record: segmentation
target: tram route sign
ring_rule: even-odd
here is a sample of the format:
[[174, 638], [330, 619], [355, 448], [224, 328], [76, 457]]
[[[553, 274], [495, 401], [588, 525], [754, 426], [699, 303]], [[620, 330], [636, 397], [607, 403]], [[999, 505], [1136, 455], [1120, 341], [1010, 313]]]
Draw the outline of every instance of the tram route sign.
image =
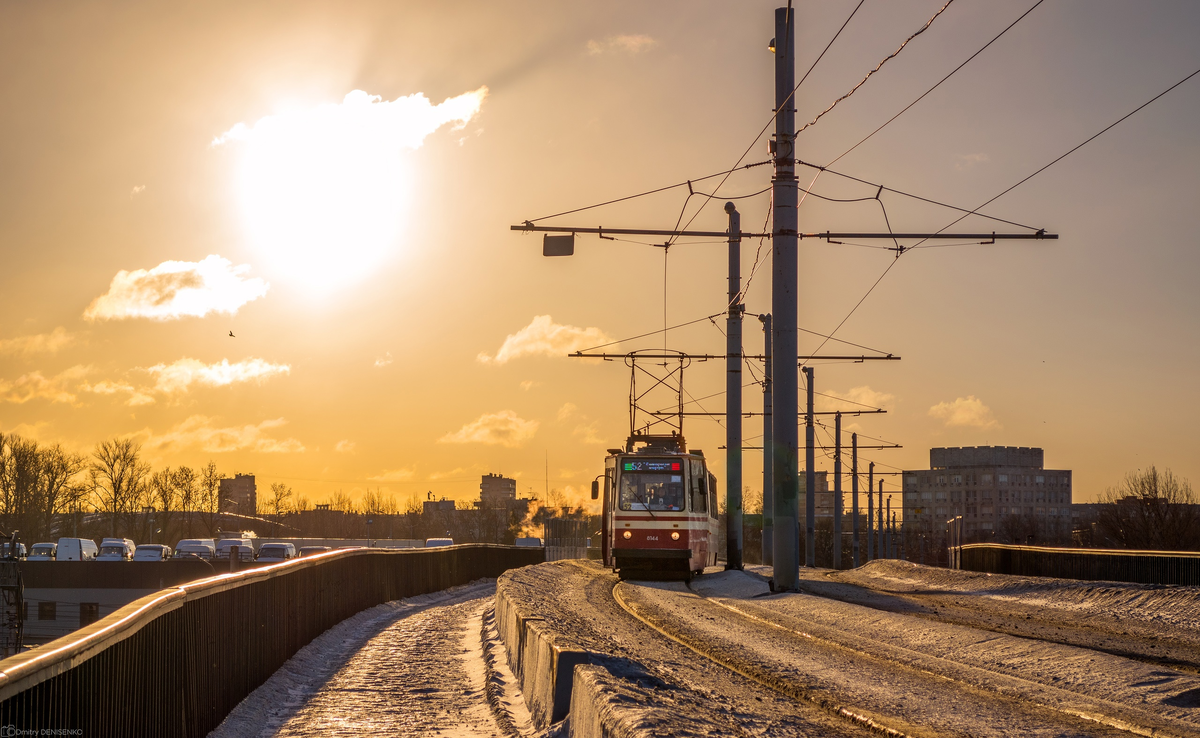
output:
[[681, 462], [676, 460], [626, 460], [623, 465], [623, 471], [651, 471], [664, 472], [675, 471], [677, 472], [682, 470]]

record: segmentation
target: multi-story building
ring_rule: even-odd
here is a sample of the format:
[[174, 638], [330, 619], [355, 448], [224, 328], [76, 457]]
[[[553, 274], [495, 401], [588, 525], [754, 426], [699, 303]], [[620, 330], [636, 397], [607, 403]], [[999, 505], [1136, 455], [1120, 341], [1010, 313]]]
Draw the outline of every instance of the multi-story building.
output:
[[960, 447], [930, 449], [930, 469], [903, 471], [903, 519], [905, 526], [940, 531], [949, 518], [962, 515], [964, 537], [969, 540], [993, 539], [1004, 524], [1032, 523], [1044, 531], [1057, 533], [1070, 532], [1072, 516], [1072, 471], [1044, 469], [1044, 449], [1020, 447]]
[[219, 485], [219, 511], [251, 516], [256, 514], [257, 506], [256, 483], [254, 474], [245, 475], [238, 473], [232, 478], [221, 478]]
[[480, 492], [480, 502], [478, 506], [485, 509], [506, 509], [516, 500], [517, 490], [516, 480], [503, 477], [502, 475], [489, 473], [481, 477]]

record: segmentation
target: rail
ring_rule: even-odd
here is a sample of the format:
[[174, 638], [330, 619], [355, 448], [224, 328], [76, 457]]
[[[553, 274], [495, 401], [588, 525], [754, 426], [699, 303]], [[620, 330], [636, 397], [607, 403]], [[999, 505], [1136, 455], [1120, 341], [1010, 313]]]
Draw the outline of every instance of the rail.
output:
[[331, 626], [367, 608], [388, 601], [440, 590], [544, 560], [543, 549], [480, 544], [427, 549], [333, 551], [266, 567], [216, 576], [165, 589], [138, 600], [102, 619], [46, 646], [0, 661], [0, 726], [11, 726], [15, 735], [166, 735], [203, 736], [216, 727], [237, 704], [281, 667], [293, 654]]
[[966, 544], [961, 547], [961, 569], [977, 572], [1090, 580], [1100, 580], [1165, 585], [1200, 586], [1200, 552], [1184, 552], [1108, 549], [1075, 549], [995, 544]]

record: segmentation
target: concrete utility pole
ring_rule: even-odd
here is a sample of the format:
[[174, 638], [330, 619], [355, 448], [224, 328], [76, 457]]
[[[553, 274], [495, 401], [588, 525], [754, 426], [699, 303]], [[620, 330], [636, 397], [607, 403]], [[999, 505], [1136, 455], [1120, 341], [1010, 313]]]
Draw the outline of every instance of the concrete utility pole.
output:
[[852, 547], [853, 565], [856, 569], [861, 565], [860, 556], [859, 511], [859, 499], [858, 458], [857, 433], [853, 433], [852, 439], [851, 483], [852, 491]]
[[816, 567], [815, 554], [815, 445], [813, 407], [814, 389], [814, 367], [803, 367], [806, 375], [807, 395], [805, 433], [806, 447], [806, 491], [805, 500], [806, 522], [806, 567]]
[[[884, 533], [884, 548], [885, 554], [884, 558], [893, 559], [892, 544], [892, 533], [891, 529], [892, 519], [892, 515], [890, 507], [891, 499], [891, 494], [887, 499], [887, 511], [884, 519], [886, 522]], [[882, 492], [882, 483], [881, 490]]]
[[797, 591], [799, 579], [798, 523], [799, 519], [798, 434], [798, 363], [797, 359], [798, 279], [798, 202], [794, 146], [795, 110], [793, 98], [795, 65], [794, 14], [790, 8], [776, 8], [775, 13], [775, 142], [773, 188], [772, 312], [774, 323], [772, 334], [773, 424], [774, 542], [774, 562], [773, 583], [776, 591]]
[[884, 503], [883, 490], [884, 480], [881, 478], [878, 485], [878, 509], [877, 513], [879, 518], [877, 529], [877, 544], [876, 548], [877, 554], [881, 558], [886, 556], [886, 551], [884, 547]]
[[763, 518], [762, 541], [762, 563], [769, 566], [773, 564], [774, 546], [773, 537], [774, 515], [773, 463], [772, 458], [773, 442], [772, 424], [771, 349], [772, 316], [768, 313], [758, 317], [763, 324], [764, 334], [763, 424]]
[[727, 383], [726, 398], [727, 556], [726, 570], [743, 570], [742, 438], [742, 313], [740, 277], [740, 216], [733, 202], [727, 202], [724, 207], [728, 217], [729, 240], [728, 247], [729, 295], [727, 325]]
[[833, 560], [832, 565], [835, 570], [842, 568], [842, 510], [843, 506], [842, 495], [841, 428], [841, 412], [835, 414], [835, 446], [834, 469], [833, 528]]
[[873, 507], [873, 476], [874, 462], [870, 462], [868, 470], [868, 476], [866, 493], [867, 503], [867, 529], [866, 534], [867, 542], [866, 561], [870, 561], [874, 559], [873, 540], [874, 540], [873, 533], [874, 520]]

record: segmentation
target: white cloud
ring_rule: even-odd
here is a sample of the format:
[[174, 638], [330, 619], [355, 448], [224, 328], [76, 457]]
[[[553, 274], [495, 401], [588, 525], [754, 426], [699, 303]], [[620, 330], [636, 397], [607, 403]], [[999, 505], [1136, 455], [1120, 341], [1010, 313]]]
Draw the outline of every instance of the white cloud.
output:
[[73, 403], [77, 399], [74, 393], [75, 383], [91, 371], [91, 367], [76, 365], [52, 377], [46, 377], [39, 371], [30, 372], [12, 381], [0, 379], [0, 402], [8, 402], [16, 404], [22, 404], [35, 399], [43, 399], [58, 403]]
[[375, 476], [369, 477], [369, 481], [384, 482], [400, 482], [409, 481], [413, 479], [415, 475], [415, 469], [400, 468], [402, 469], [387, 470]]
[[245, 278], [249, 265], [235, 266], [227, 259], [214, 254], [198, 262], [166, 261], [149, 270], [119, 271], [113, 279], [107, 292], [94, 300], [84, 313], [84, 318], [90, 321], [135, 318], [147, 318], [161, 321], [190, 317], [202, 317], [211, 313], [235, 314], [242, 305], [266, 295], [269, 285], [260, 278]]
[[269, 378], [290, 373], [290, 366], [286, 364], [274, 364], [261, 359], [253, 358], [231, 364], [226, 358], [220, 362], [209, 364], [190, 358], [182, 358], [170, 364], [157, 364], [146, 369], [156, 380], [154, 390], [169, 394], [186, 392], [194, 385], [217, 387], [238, 383], [255, 381], [260, 384]]
[[960, 397], [952, 402], [942, 402], [931, 407], [928, 412], [929, 416], [943, 421], [947, 427], [970, 427], [985, 430], [1001, 427], [991, 411], [981, 400], [971, 395], [965, 398]]
[[579, 439], [581, 443], [590, 444], [602, 444], [606, 442], [598, 434], [597, 423], [594, 421], [586, 425], [581, 424], [576, 426], [572, 432], [572, 435]]
[[353, 453], [356, 448], [356, 443], [347, 439], [342, 439], [335, 446], [335, 451], [341, 453]]
[[132, 188], [130, 194], [131, 199], [146, 190], [146, 185], [137, 185]]
[[572, 403], [568, 402], [563, 405], [557, 412], [557, 419], [561, 421], [573, 414], [578, 407]]
[[613, 341], [601, 329], [593, 327], [583, 328], [567, 325], [556, 324], [549, 315], [534, 316], [531, 323], [514, 334], [508, 335], [500, 348], [493, 357], [483, 353], [477, 354], [477, 360], [482, 363], [504, 364], [513, 359], [529, 355], [563, 356], [571, 352]]
[[101, 395], [112, 396], [119, 394], [130, 394], [125, 404], [132, 406], [140, 406], [154, 403], [155, 399], [144, 391], [126, 382], [107, 380], [103, 380], [93, 384], [86, 383], [80, 386], [81, 390]]
[[521, 419], [516, 413], [510, 410], [503, 410], [496, 413], [483, 415], [454, 432], [447, 434], [438, 440], [442, 443], [479, 443], [517, 448], [533, 437], [539, 425], [537, 421]]
[[[831, 396], [824, 399], [820, 404], [824, 408], [835, 410], [851, 411], [857, 409], [868, 409], [860, 407], [864, 405], [874, 408], [890, 409], [895, 401], [895, 396], [891, 394], [874, 390], [868, 386], [858, 386], [843, 392], [828, 390], [824, 391], [825, 395]], [[839, 402], [838, 399], [845, 400], [850, 402]]]
[[977, 164], [981, 164], [989, 162], [989, 156], [985, 153], [975, 153], [973, 154], [958, 155], [955, 165], [955, 168], [960, 171], [968, 170]]
[[76, 337], [60, 326], [47, 334], [40, 334], [16, 337], [8, 339], [0, 339], [0, 355], [19, 355], [26, 356], [43, 353], [54, 353], [74, 342]]
[[542, 382], [531, 380], [523, 380], [519, 385], [522, 390], [527, 392], [536, 387], [541, 386]]
[[293, 438], [279, 439], [268, 436], [267, 432], [287, 424], [283, 418], [265, 420], [256, 425], [216, 427], [212, 418], [195, 414], [162, 435], [149, 434], [145, 445], [148, 449], [161, 452], [176, 451], [191, 447], [198, 447], [205, 452], [220, 453], [246, 450], [261, 453], [300, 453], [306, 451], [301, 442]]
[[589, 55], [597, 55], [614, 52], [626, 53], [635, 55], [650, 48], [658, 42], [648, 35], [640, 34], [611, 35], [602, 41], [588, 40], [587, 48]]
[[374, 367], [385, 367], [393, 363], [393, 358], [390, 352], [386, 352], [384, 356], [376, 359], [374, 363]]
[[250, 124], [239, 122], [212, 141], [212, 147], [229, 147], [239, 158], [236, 187], [249, 240], [261, 251], [272, 273], [300, 282], [306, 287], [320, 291], [370, 275], [394, 250], [405, 223], [408, 204], [412, 201], [413, 167], [405, 154], [422, 146], [427, 137], [450, 123], [455, 131], [464, 128], [479, 112], [489, 90], [481, 88], [433, 104], [422, 92], [388, 101], [358, 89], [350, 92], [341, 100], [266, 116]]

